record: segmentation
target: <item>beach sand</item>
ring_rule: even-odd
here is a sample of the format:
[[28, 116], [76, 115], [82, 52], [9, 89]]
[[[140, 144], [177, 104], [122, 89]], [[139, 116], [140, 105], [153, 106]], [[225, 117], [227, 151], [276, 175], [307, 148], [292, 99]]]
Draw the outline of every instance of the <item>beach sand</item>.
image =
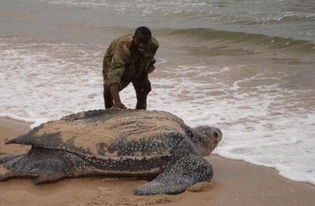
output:
[[[183, 205], [211, 205], [215, 206], [220, 205], [224, 206], [231, 205], [235, 206], [258, 205], [280, 205], [309, 206], [314, 204], [315, 200], [315, 186], [307, 183], [302, 183], [291, 181], [277, 174], [275, 169], [253, 165], [242, 161], [231, 160], [220, 157], [216, 155], [211, 155], [208, 159], [213, 165], [215, 174], [210, 184], [205, 184], [197, 185], [182, 194], [174, 195], [136, 196], [132, 194], [132, 188], [144, 183], [146, 181], [134, 179], [97, 177], [68, 179], [54, 183], [42, 185], [34, 185], [30, 179], [13, 179], [0, 183], [0, 205], [69, 205], [73, 206], [94, 205], [130, 205], [134, 206], [151, 205], [172, 205], [176, 206]], [[27, 131], [30, 127], [26, 123], [4, 118], [0, 118], [0, 154], [20, 152], [29, 148], [18, 145], [4, 145], [4, 141], [8, 138], [14, 137]]]

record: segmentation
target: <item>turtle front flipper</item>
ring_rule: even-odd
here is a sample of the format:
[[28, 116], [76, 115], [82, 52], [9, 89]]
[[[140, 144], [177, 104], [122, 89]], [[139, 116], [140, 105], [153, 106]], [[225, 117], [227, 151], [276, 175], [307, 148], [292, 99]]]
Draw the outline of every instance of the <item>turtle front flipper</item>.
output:
[[184, 191], [189, 187], [197, 182], [210, 181], [213, 175], [213, 172], [211, 164], [201, 157], [196, 155], [191, 154], [183, 157], [176, 162], [165, 170], [152, 181], [148, 183], [138, 187], [134, 189], [134, 194], [139, 195], [169, 194], [175, 194], [180, 193]]

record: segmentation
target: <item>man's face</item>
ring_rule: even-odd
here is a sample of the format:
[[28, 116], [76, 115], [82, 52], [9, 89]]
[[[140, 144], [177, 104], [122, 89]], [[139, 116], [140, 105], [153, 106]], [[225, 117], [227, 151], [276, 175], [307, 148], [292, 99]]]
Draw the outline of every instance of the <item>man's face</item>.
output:
[[141, 35], [136, 35], [134, 36], [133, 37], [133, 44], [135, 47], [139, 52], [143, 52], [147, 49], [150, 39], [150, 38], [145, 37]]

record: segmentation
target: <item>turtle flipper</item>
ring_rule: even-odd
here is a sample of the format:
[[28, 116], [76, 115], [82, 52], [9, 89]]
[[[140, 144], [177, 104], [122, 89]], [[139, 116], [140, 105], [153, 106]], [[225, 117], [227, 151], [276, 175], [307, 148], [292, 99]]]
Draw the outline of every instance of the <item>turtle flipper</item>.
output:
[[169, 194], [175, 194], [180, 193], [184, 191], [189, 187], [197, 182], [210, 181], [213, 175], [212, 165], [200, 156], [194, 155], [191, 154], [183, 157], [168, 168], [159, 175], [152, 181], [148, 183], [138, 187], [134, 189], [134, 194], [139, 195]]
[[13, 175], [11, 171], [1, 166], [0, 167], [0, 181], [4, 181], [10, 179]]
[[33, 177], [33, 182], [36, 184], [43, 184], [51, 182], [54, 182], [65, 178], [67, 176], [63, 173], [57, 173], [59, 174], [49, 175], [38, 176], [34, 178]]
[[4, 164], [11, 161], [15, 159], [24, 156], [22, 155], [26, 155], [24, 153], [22, 154], [13, 154], [1, 155], [0, 158], [0, 165], [3, 164]]
[[14, 178], [19, 177], [24, 177], [25, 175], [13, 172], [9, 169], [5, 168], [4, 166], [0, 166], [0, 182], [3, 181]]

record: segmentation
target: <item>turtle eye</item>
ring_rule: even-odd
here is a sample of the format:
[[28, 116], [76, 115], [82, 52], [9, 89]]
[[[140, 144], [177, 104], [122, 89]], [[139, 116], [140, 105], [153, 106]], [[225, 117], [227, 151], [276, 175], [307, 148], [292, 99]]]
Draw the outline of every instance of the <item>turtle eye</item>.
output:
[[217, 138], [218, 138], [219, 135], [217, 131], [214, 132], [214, 137]]

